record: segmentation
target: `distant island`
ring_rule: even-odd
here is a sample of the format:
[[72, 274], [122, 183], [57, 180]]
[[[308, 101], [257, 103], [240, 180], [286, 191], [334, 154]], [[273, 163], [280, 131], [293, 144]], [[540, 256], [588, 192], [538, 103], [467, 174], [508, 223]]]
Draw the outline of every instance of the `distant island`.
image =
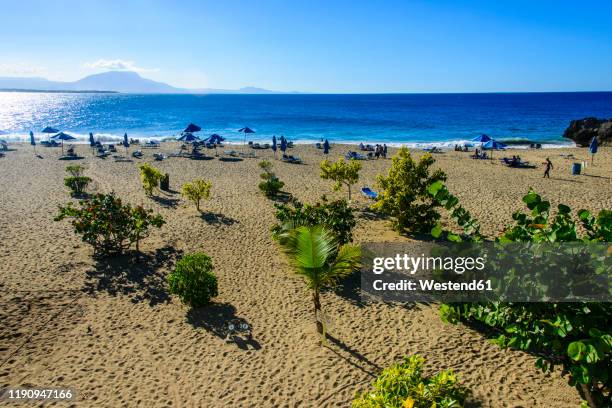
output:
[[27, 89], [5, 88], [0, 88], [0, 92], [16, 92], [39, 93], [103, 93], [114, 94], [119, 92], [113, 91], [91, 90], [55, 90], [33, 89]]
[[102, 93], [178, 94], [284, 94], [297, 92], [279, 92], [253, 87], [246, 87], [236, 90], [205, 88], [196, 89], [180, 88], [164, 83], [145, 78], [133, 71], [110, 71], [88, 76], [73, 82], [52, 81], [44, 78], [34, 77], [0, 77], [0, 91], [9, 92], [43, 92]]

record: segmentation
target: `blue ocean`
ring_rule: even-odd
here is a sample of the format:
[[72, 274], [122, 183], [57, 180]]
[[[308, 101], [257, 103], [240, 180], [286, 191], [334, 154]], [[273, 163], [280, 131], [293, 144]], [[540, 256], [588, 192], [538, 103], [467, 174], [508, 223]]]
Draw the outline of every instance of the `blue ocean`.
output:
[[256, 141], [269, 141], [272, 135], [282, 135], [298, 143], [308, 143], [327, 138], [332, 142], [383, 142], [393, 145], [449, 145], [469, 140], [482, 133], [513, 144], [539, 142], [551, 147], [569, 144], [561, 135], [571, 120], [590, 116], [612, 118], [612, 92], [590, 93], [501, 93], [479, 94], [369, 94], [331, 95], [309, 94], [233, 95], [165, 95], [46, 93], [0, 92], [0, 130], [8, 140], [26, 140], [31, 129], [39, 140], [47, 136], [39, 132], [46, 126], [52, 126], [86, 141], [89, 131], [102, 141], [118, 140], [126, 131], [131, 138], [168, 138], [174, 136], [192, 121], [203, 128], [200, 135], [205, 137], [213, 133], [221, 134], [230, 142], [242, 142], [242, 136], [237, 130], [247, 125], [257, 132], [248, 139]]

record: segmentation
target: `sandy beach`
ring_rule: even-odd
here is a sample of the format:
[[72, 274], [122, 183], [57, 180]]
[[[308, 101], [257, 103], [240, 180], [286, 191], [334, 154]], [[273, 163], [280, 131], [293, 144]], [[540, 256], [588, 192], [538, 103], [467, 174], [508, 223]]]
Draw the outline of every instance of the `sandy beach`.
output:
[[[146, 205], [163, 215], [167, 223], [142, 243], [143, 257], [139, 262], [129, 256], [107, 260], [92, 259], [92, 250], [74, 234], [68, 222], [53, 222], [58, 206], [71, 200], [63, 181], [67, 162], [58, 160], [59, 149], [36, 147], [43, 159], [35, 157], [31, 145], [17, 144], [0, 161], [0, 330], [0, 386], [69, 386], [78, 391], [74, 406], [120, 407], [125, 406], [168, 407], [348, 407], [356, 391], [365, 389], [381, 370], [409, 354], [422, 354], [431, 373], [450, 367], [459, 373], [472, 393], [471, 407], [576, 407], [581, 402], [576, 390], [557, 374], [544, 375], [534, 367], [534, 357], [522, 352], [499, 349], [479, 333], [463, 325], [451, 325], [441, 322], [435, 305], [362, 304], [358, 293], [359, 279], [349, 278], [342, 287], [325, 293], [322, 300], [325, 311], [332, 319], [330, 346], [320, 347], [313, 322], [311, 298], [268, 233], [274, 222], [274, 203], [259, 192], [259, 158], [233, 162], [173, 158], [154, 163], [150, 149], [143, 159], [126, 162], [94, 158], [86, 145], [77, 146], [86, 175], [94, 179], [91, 192], [115, 192], [127, 202]], [[595, 211], [612, 207], [612, 148], [602, 147], [584, 176], [571, 176], [572, 161], [559, 155], [573, 154], [579, 161], [588, 160], [588, 149], [554, 149], [495, 152], [496, 160], [471, 160], [468, 153], [450, 151], [435, 155], [436, 164], [448, 174], [448, 187], [482, 224], [484, 233], [492, 237], [510, 223], [512, 211], [524, 208], [520, 198], [532, 187], [555, 206], [559, 203]], [[212, 256], [221, 292], [211, 306], [193, 311], [168, 294], [166, 278], [178, 257], [198, 250]], [[332, 192], [332, 183], [319, 178], [319, 164], [324, 154], [312, 146], [298, 146], [290, 151], [305, 160], [303, 166], [274, 161], [275, 171], [285, 183], [284, 190], [303, 202], [313, 202], [323, 194], [344, 198], [346, 191]], [[352, 205], [359, 222], [354, 235], [355, 243], [408, 240], [392, 231], [388, 222], [369, 215], [367, 199], [355, 192]], [[158, 193], [156, 199], [146, 197], [139, 180], [138, 163], [149, 162], [170, 175], [171, 194]], [[179, 195], [180, 186], [198, 176], [213, 182], [211, 199], [202, 203], [202, 215]], [[365, 186], [375, 187], [376, 174], [385, 174], [392, 160], [365, 160], [354, 192]], [[245, 321], [253, 328], [253, 341], [226, 342], [221, 331], [230, 318]], [[525, 160], [538, 164], [536, 169], [511, 169], [500, 164], [497, 158], [518, 153]], [[550, 179], [544, 179], [541, 164], [549, 156], [555, 166]], [[329, 158], [342, 156], [350, 147], [334, 145]], [[260, 158], [273, 158], [270, 150], [256, 151]], [[166, 153], [177, 150], [174, 142], [160, 149]]]

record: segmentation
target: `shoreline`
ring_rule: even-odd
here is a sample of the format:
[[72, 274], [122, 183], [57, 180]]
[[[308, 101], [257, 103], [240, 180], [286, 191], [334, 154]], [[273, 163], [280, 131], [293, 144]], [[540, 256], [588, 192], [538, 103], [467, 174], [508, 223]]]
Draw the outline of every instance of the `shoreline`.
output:
[[[361, 142], [365, 145], [387, 144], [388, 147], [397, 148], [404, 146], [413, 149], [437, 147], [446, 151], [450, 150], [452, 151], [455, 145], [466, 145], [472, 149], [480, 147], [480, 143], [467, 140], [435, 141], [429, 142], [388, 142], [372, 139], [373, 140], [365, 139], [361, 141], [330, 141], [330, 145], [359, 146]], [[525, 150], [531, 149], [529, 143], [540, 143], [543, 149], [566, 149], [579, 148], [574, 142], [569, 140], [565, 143], [560, 141], [556, 142], [537, 141], [521, 143], [513, 143], [512, 140], [495, 139], [508, 145], [507, 149], [514, 149]], [[123, 140], [123, 136], [103, 134], [99, 134], [94, 136], [96, 140], [104, 144], [120, 144]], [[175, 143], [179, 141], [175, 140], [170, 140], [170, 136], [161, 136], [141, 137], [128, 135], [128, 138], [134, 139], [138, 139], [141, 143], [153, 140], [163, 143]], [[0, 139], [5, 140], [10, 144], [25, 144], [29, 145], [29, 135], [20, 135], [18, 140], [11, 138], [11, 134], [6, 135], [0, 135]], [[89, 136], [70, 132], [66, 132], [77, 137], [76, 141], [65, 142], [65, 144], [85, 145], [89, 145]], [[312, 140], [298, 139], [294, 140], [288, 139], [296, 145], [305, 146], [313, 146], [317, 143], [323, 142], [323, 140]], [[269, 138], [254, 138], [247, 140], [256, 143], [266, 143], [271, 144], [271, 137]], [[223, 141], [224, 145], [240, 146], [244, 145], [244, 141]], [[47, 140], [47, 138], [37, 138], [35, 135], [37, 147], [41, 140]]]

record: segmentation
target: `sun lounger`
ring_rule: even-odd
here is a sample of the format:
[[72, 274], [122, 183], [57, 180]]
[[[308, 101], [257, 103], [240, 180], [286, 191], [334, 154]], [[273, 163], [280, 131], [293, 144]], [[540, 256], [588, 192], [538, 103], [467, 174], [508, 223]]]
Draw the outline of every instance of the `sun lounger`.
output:
[[42, 141], [39, 143], [43, 146], [48, 147], [60, 147], [61, 145], [60, 143], [54, 140], [50, 140], [48, 141]]
[[434, 146], [434, 147], [423, 148], [423, 150], [428, 152], [431, 153], [443, 153], [442, 149]]
[[144, 148], [158, 148], [160, 147], [160, 143], [155, 141], [147, 141], [141, 146]]
[[223, 152], [226, 156], [235, 157], [239, 157], [239, 155], [237, 151], [233, 150], [226, 150]]
[[367, 157], [363, 155], [356, 152], [350, 151], [345, 155], [345, 158], [348, 160], [354, 159], [355, 160], [367, 160]]
[[153, 156], [155, 161], [161, 161], [167, 158], [167, 156], [163, 154], [159, 153], [154, 153]]
[[246, 153], [240, 152], [239, 155], [239, 157], [246, 158], [255, 158], [258, 157], [254, 154], [256, 153], [250, 152]]
[[361, 189], [362, 194], [368, 198], [373, 200], [377, 200], [378, 196], [378, 193], [377, 193], [369, 188], [370, 187], [365, 187]]
[[297, 156], [289, 155], [283, 155], [282, 160], [282, 161], [293, 164], [302, 164], [302, 160]]
[[143, 156], [143, 152], [141, 150], [137, 150], [131, 153], [132, 157], [137, 158], [142, 158]]

